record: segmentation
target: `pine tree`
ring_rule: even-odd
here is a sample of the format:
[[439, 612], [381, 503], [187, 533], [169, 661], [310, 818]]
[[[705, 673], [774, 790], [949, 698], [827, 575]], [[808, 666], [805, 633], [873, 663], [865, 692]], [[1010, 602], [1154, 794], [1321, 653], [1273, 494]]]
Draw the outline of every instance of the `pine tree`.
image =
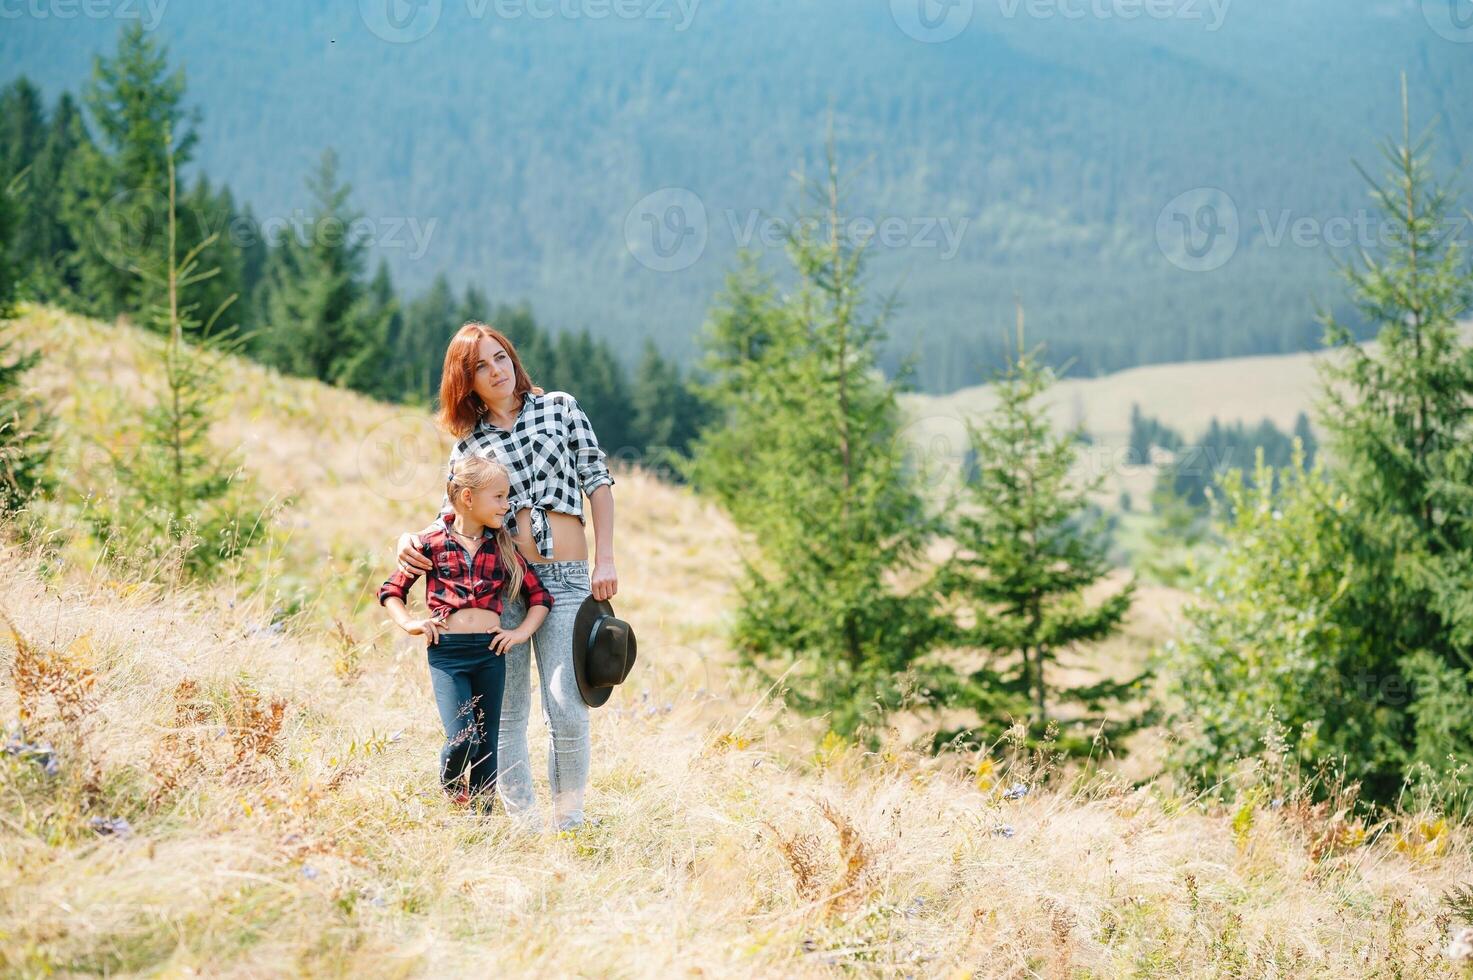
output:
[[1150, 450], [1152, 446], [1152, 431], [1148, 426], [1138, 403], [1133, 403], [1131, 409], [1128, 451], [1128, 463], [1141, 466], [1146, 465], [1150, 462]]
[[553, 365], [543, 385], [548, 390], [563, 390], [573, 395], [590, 419], [598, 434], [601, 448], [613, 458], [624, 458], [633, 444], [630, 420], [633, 411], [625, 369], [611, 346], [585, 330], [560, 332], [553, 346]]
[[86, 128], [82, 110], [70, 95], [65, 93], [58, 98], [50, 117], [47, 138], [27, 180], [26, 239], [22, 249], [30, 258], [24, 273], [27, 293], [38, 300], [77, 306], [80, 287], [75, 265], [78, 244], [74, 231], [66, 220], [69, 175], [76, 160], [83, 158], [93, 145]]
[[1370, 651], [1357, 636], [1336, 624], [1353, 560], [1341, 528], [1348, 506], [1321, 468], [1306, 470], [1302, 450], [1276, 474], [1259, 453], [1252, 473], [1232, 469], [1223, 477], [1213, 509], [1215, 528], [1224, 542], [1191, 583], [1193, 599], [1183, 610], [1183, 624], [1161, 653], [1167, 680], [1168, 764], [1188, 786], [1209, 791], [1226, 786], [1228, 795], [1241, 760], [1260, 756], [1273, 726], [1289, 732], [1289, 760], [1313, 774], [1324, 761], [1344, 762], [1352, 778], [1382, 766], [1398, 769], [1401, 750], [1386, 727], [1384, 712], [1370, 707], [1383, 681], [1370, 671]]
[[367, 244], [351, 231], [358, 216], [349, 206], [350, 187], [339, 180], [336, 154], [327, 149], [307, 185], [314, 199], [312, 215], [300, 234], [285, 232], [273, 248], [265, 288], [261, 348], [263, 359], [288, 372], [371, 393], [381, 393], [390, 364], [385, 346], [389, 317], [362, 283]]
[[0, 91], [0, 185], [13, 187], [14, 231], [9, 248], [20, 297], [40, 301], [69, 302], [75, 289], [66, 271], [77, 246], [62, 218], [64, 176], [75, 148], [87, 140], [78, 109], [69, 95], [62, 94], [48, 118], [43, 109], [38, 91], [23, 77]]
[[0, 516], [14, 512], [47, 486], [45, 468], [50, 452], [50, 433], [53, 421], [38, 399], [26, 394], [22, 388], [23, 377], [39, 360], [39, 353], [14, 354], [12, 301], [16, 290], [15, 269], [10, 246], [15, 234], [17, 209], [11, 188], [15, 182], [13, 178], [9, 187], [0, 183]]
[[547, 389], [552, 390], [546, 382], [549, 372], [553, 370], [553, 348], [547, 333], [538, 324], [529, 306], [525, 302], [513, 307], [504, 305], [498, 307], [491, 322], [508, 337], [517, 349], [519, 358], [535, 383]]
[[1169, 585], [1177, 585], [1187, 580], [1195, 567], [1193, 552], [1207, 537], [1210, 527], [1208, 516], [1203, 509], [1195, 507], [1174, 489], [1174, 481], [1164, 474], [1158, 477], [1150, 497], [1152, 521], [1146, 532], [1147, 553], [1139, 558], [1140, 569], [1157, 581]]
[[[65, 216], [78, 247], [75, 260], [78, 288], [88, 312], [107, 317], [157, 307], [166, 302], [156, 276], [138, 272], [165, 266], [168, 153], [164, 150], [164, 133], [175, 133], [174, 166], [187, 164], [197, 137], [193, 129], [199, 114], [184, 108], [185, 78], [182, 68], [170, 73], [166, 49], [137, 22], [121, 30], [117, 52], [111, 57], [97, 56], [83, 99], [98, 135], [99, 144], [79, 147], [70, 164]], [[188, 251], [199, 241], [187, 235], [176, 243]]]
[[480, 322], [491, 323], [494, 318], [492, 308], [489, 300], [479, 288], [473, 285], [468, 285], [458, 308], [456, 329], [468, 322]]
[[1291, 440], [1298, 440], [1304, 451], [1307, 466], [1313, 466], [1318, 450], [1318, 442], [1307, 413], [1302, 411], [1297, 415], [1291, 436]]
[[245, 204], [234, 225], [239, 231], [233, 242], [240, 254], [241, 302], [243, 306], [240, 317], [243, 329], [250, 333], [259, 332], [264, 322], [264, 291], [266, 274], [270, 258], [270, 244], [250, 204]]
[[46, 123], [44, 106], [40, 91], [23, 75], [0, 90], [0, 174], [9, 180], [28, 167], [39, 154], [45, 138]]
[[[759, 395], [758, 385], [765, 384], [769, 361], [778, 347], [778, 333], [791, 329], [771, 277], [762, 271], [750, 254], [742, 254], [718, 296], [703, 333], [703, 376], [695, 388], [710, 416], [692, 446], [692, 460], [680, 467], [684, 475], [731, 510], [738, 524], [753, 525], [761, 520], [762, 500], [745, 495], [746, 464], [770, 438], [767, 432], [768, 420], [760, 407], [770, 395]], [[785, 340], [786, 344], [797, 347], [797, 340]]]
[[0, 90], [0, 194], [5, 198], [0, 203], [5, 209], [5, 239], [0, 244], [0, 262], [5, 268], [1, 273], [7, 294], [0, 297], [0, 303], [9, 298], [19, 277], [18, 270], [29, 254], [23, 242], [23, 194], [46, 137], [44, 109], [39, 91], [24, 76]]
[[240, 479], [230, 455], [222, 455], [210, 440], [225, 358], [241, 346], [233, 331], [215, 332], [215, 323], [235, 297], [228, 297], [202, 325], [195, 317], [197, 304], [184, 302], [190, 288], [215, 276], [216, 269], [200, 269], [199, 257], [215, 243], [210, 236], [179, 257], [177, 203], [173, 156], [166, 151], [166, 247], [161, 265], [139, 271], [155, 279], [165, 300], [152, 311], [156, 329], [167, 336], [159, 351], [164, 383], [156, 399], [132, 428], [104, 446], [112, 457], [116, 479], [111, 496], [87, 511], [95, 531], [116, 558], [145, 565], [178, 557], [181, 568], [192, 575], [206, 577], [253, 544], [263, 525], [248, 482]]
[[0, 320], [6, 320], [14, 315], [13, 305], [17, 294], [17, 256], [12, 246], [17, 234], [18, 210], [17, 203], [18, 189], [24, 174], [8, 175], [0, 172]]
[[639, 449], [644, 466], [666, 473], [677, 473], [676, 460], [687, 455], [691, 444], [704, 424], [706, 411], [704, 404], [682, 375], [678, 366], [661, 355], [653, 340], [647, 338], [635, 373], [630, 395], [632, 414], [630, 427], [632, 443]]
[[676, 434], [683, 421], [682, 385], [677, 366], [663, 359], [652, 339], [646, 338], [635, 373], [631, 394], [633, 409], [632, 427], [643, 450], [652, 447], [672, 447], [676, 440]]
[[385, 323], [384, 342], [386, 361], [380, 395], [393, 400], [428, 405], [430, 400], [426, 389], [420, 386], [424, 373], [416, 374], [416, 366], [409, 354], [409, 339], [406, 335], [406, 319], [393, 285], [392, 277], [386, 261], [381, 258], [374, 275], [365, 288], [376, 317]]
[[1131, 464], [1144, 466], [1151, 463], [1151, 449], [1156, 447], [1173, 452], [1181, 448], [1182, 442], [1180, 434], [1156, 418], [1143, 416], [1138, 403], [1133, 403], [1131, 411], [1128, 460]]
[[962, 702], [975, 709], [982, 724], [1000, 730], [1026, 715], [1035, 738], [1045, 735], [1050, 703], [1080, 705], [1084, 712], [1067, 719], [1073, 727], [1058, 743], [1067, 750], [1088, 750], [1097, 731], [1118, 733], [1129, 727], [1123, 719], [1105, 717], [1106, 711], [1135, 690], [1139, 680], [1122, 683], [1106, 681], [1070, 688], [1049, 680], [1048, 673], [1064, 656], [1115, 634], [1131, 606], [1134, 581], [1092, 606], [1084, 602], [1083, 590], [1103, 580], [1109, 571], [1102, 526], [1089, 520], [1089, 494], [1097, 490], [1105, 475], [1083, 478], [1074, 475], [1079, 455], [1078, 431], [1055, 432], [1043, 402], [1055, 380], [1054, 372], [1040, 362], [1038, 353], [1022, 350], [1021, 312], [1017, 354], [995, 383], [997, 406], [979, 422], [968, 422], [969, 441], [978, 462], [976, 477], [966, 485], [967, 503], [953, 520], [956, 551], [936, 576], [939, 590], [966, 612], [971, 624], [958, 629], [962, 644], [987, 651], [987, 662], [967, 678]]
[[[135, 288], [129, 277], [138, 275], [137, 264], [127, 262], [120, 243], [127, 240], [132, 212], [121, 213], [109, 204], [128, 204], [128, 196], [119, 197], [115, 189], [114, 172], [103, 149], [87, 138], [76, 146], [66, 161], [60, 188], [61, 222], [75, 247], [63, 259], [62, 277], [70, 286], [73, 294], [71, 304], [77, 312], [102, 318], [115, 316], [127, 301], [128, 291]], [[142, 223], [147, 227], [151, 220], [145, 210]]]
[[0, 514], [13, 512], [51, 486], [45, 470], [51, 453], [51, 435], [55, 421], [46, 411], [40, 400], [25, 393], [22, 388], [23, 376], [40, 361], [38, 352], [15, 355], [13, 337], [15, 320], [0, 320]]
[[16, 321], [0, 318], [0, 514], [12, 513], [36, 496], [52, 487], [46, 469], [51, 453], [51, 436], [55, 421], [40, 400], [24, 392], [22, 385], [25, 374], [39, 362], [39, 353], [16, 354], [14, 338]]
[[443, 353], [450, 339], [461, 324], [453, 290], [443, 273], [435, 277], [429, 289], [406, 304], [400, 344], [393, 350], [392, 357], [409, 366], [413, 374], [415, 388], [422, 392], [424, 398], [432, 401], [437, 398], [443, 364]]
[[775, 686], [787, 703], [806, 713], [826, 715], [834, 733], [875, 743], [885, 716], [934, 689], [945, 668], [930, 657], [943, 631], [931, 594], [900, 584], [912, 577], [933, 529], [898, 448], [898, 386], [876, 370], [888, 306], [873, 307], [863, 291], [863, 248], [843, 240], [840, 181], [830, 143], [828, 174], [819, 192], [819, 222], [799, 222], [787, 249], [798, 278], [794, 292], [780, 301], [741, 272], [729, 285], [727, 305], [716, 312], [707, 339], [712, 393], [720, 419], [698, 439], [688, 471], [698, 487], [713, 495], [754, 538], [752, 550], [742, 555], [741, 601], [733, 638], [741, 663]]
[[1347, 327], [1326, 315], [1325, 339], [1335, 354], [1326, 360], [1317, 419], [1334, 465], [1328, 473], [1304, 471], [1301, 454], [1275, 481], [1263, 466], [1251, 491], [1236, 473], [1223, 483], [1229, 511], [1222, 556], [1199, 582], [1187, 627], [1171, 651], [1174, 694], [1184, 707], [1172, 726], [1181, 736], [1172, 764], [1190, 780], [1210, 787], [1241, 757], [1258, 753], [1270, 715], [1289, 732], [1289, 751], [1310, 770], [1331, 762], [1373, 802], [1394, 803], [1408, 784], [1428, 789], [1440, 805], [1468, 809], [1458, 770], [1473, 760], [1473, 571], [1473, 357], [1455, 323], [1473, 303], [1473, 275], [1462, 247], [1447, 235], [1451, 198], [1429, 173], [1429, 142], [1413, 141], [1407, 120], [1400, 142], [1385, 146], [1390, 175], [1383, 183], [1366, 177], [1389, 233], [1389, 245], [1343, 269], [1359, 316], [1379, 327], [1375, 348], [1358, 344]]
[[581, 373], [586, 365], [586, 359], [592, 356], [593, 346], [591, 338], [584, 332], [563, 329], [549, 338], [550, 356], [546, 365], [541, 372], [541, 384], [545, 389], [567, 391], [577, 397], [582, 386]]
[[[1473, 693], [1473, 388], [1473, 348], [1463, 342], [1456, 322], [1473, 304], [1473, 270], [1464, 247], [1449, 233], [1454, 197], [1429, 174], [1430, 140], [1412, 141], [1403, 80], [1404, 125], [1401, 142], [1383, 148], [1391, 172], [1382, 183], [1366, 178], [1390, 233], [1391, 247], [1344, 269], [1355, 306], [1366, 321], [1378, 325], [1376, 350], [1358, 345], [1349, 328], [1326, 316], [1326, 341], [1340, 356], [1327, 360], [1319, 420], [1336, 466], [1336, 482], [1351, 502], [1345, 527], [1354, 560], [1340, 622], [1364, 638], [1376, 658], [1369, 671], [1391, 681], [1363, 709], [1400, 720], [1391, 737], [1407, 747], [1406, 766], [1419, 763], [1441, 774], [1473, 759], [1473, 718], [1465, 707]], [[1365, 772], [1368, 794], [1385, 800], [1398, 790], [1406, 771], [1385, 765]], [[1449, 717], [1432, 692], [1459, 691], [1455, 713]]]
[[253, 310], [245, 298], [242, 266], [243, 254], [230, 238], [232, 225], [236, 218], [233, 197], [227, 186], [215, 191], [207, 178], [201, 175], [185, 195], [181, 195], [177, 236], [186, 250], [196, 250], [199, 267], [217, 270], [215, 274], [191, 287], [187, 300], [201, 310], [213, 310], [221, 307], [228, 297], [236, 297], [230, 308], [239, 329], [247, 333], [253, 326]]

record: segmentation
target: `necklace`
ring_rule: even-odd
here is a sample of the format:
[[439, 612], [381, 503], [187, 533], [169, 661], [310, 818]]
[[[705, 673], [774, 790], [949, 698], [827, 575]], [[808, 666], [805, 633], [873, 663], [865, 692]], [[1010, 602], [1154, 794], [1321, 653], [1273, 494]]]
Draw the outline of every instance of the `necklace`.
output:
[[462, 542], [472, 546], [478, 547], [484, 534], [480, 536], [473, 536], [464, 534], [458, 531], [453, 527], [449, 527], [450, 533]]

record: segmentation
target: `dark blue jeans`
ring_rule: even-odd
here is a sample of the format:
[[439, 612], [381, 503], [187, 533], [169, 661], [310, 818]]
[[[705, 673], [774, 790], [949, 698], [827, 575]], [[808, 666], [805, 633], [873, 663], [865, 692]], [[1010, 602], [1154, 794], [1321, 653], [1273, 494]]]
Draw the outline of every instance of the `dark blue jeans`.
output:
[[497, 743], [505, 682], [506, 660], [488, 648], [492, 633], [443, 633], [438, 642], [427, 648], [429, 670], [438, 710], [447, 737], [440, 753], [440, 779], [447, 792], [455, 792], [458, 781], [469, 772], [469, 792], [475, 796], [495, 789], [497, 770]]

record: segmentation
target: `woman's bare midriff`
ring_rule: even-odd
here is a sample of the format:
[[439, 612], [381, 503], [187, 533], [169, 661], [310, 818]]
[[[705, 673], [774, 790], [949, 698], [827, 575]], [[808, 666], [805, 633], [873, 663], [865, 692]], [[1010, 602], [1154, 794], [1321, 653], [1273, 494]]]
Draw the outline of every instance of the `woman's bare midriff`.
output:
[[469, 633], [490, 632], [500, 629], [500, 619], [497, 613], [487, 609], [470, 608], [451, 611], [444, 621], [444, 631], [448, 633]]
[[516, 540], [519, 551], [531, 563], [537, 564], [552, 561], [571, 561], [588, 560], [588, 548], [584, 525], [577, 516], [549, 510], [545, 511], [553, 543], [553, 557], [549, 560], [538, 553], [531, 532], [530, 509], [523, 509], [518, 513], [517, 526], [521, 532]]

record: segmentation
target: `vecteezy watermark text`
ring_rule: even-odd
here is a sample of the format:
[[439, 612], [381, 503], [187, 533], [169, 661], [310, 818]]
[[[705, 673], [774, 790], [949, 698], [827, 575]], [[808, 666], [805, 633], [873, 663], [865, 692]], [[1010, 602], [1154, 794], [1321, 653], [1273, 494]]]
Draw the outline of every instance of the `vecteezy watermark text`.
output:
[[834, 229], [826, 219], [808, 218], [790, 221], [770, 216], [754, 209], [743, 213], [728, 209], [724, 216], [733, 239], [739, 248], [751, 248], [754, 242], [768, 248], [780, 247], [791, 238], [814, 239], [834, 237], [848, 247], [865, 248], [875, 245], [889, 249], [907, 248], [938, 249], [940, 259], [949, 260], [956, 255], [971, 218], [889, 216], [881, 218], [861, 216], [845, 217]]
[[[728, 234], [737, 249], [780, 248], [793, 239], [816, 241], [838, 240], [846, 248], [933, 249], [941, 260], [950, 260], [957, 255], [971, 219], [965, 216], [844, 216], [835, 227], [826, 218], [808, 217], [791, 220], [772, 216], [758, 210], [725, 209], [715, 228]], [[666, 187], [641, 198], [626, 214], [623, 230], [627, 249], [641, 264], [655, 271], [671, 272], [689, 268], [701, 258], [713, 234], [712, 222], [704, 201], [688, 188]]]
[[599, 21], [608, 19], [669, 21], [678, 33], [689, 28], [702, 0], [464, 0], [471, 17], [479, 20], [489, 16], [504, 20], [549, 20], [554, 19]]
[[438, 220], [434, 218], [423, 219], [413, 216], [359, 216], [349, 221], [333, 218], [313, 218], [300, 208], [290, 214], [256, 219], [238, 215], [232, 217], [223, 229], [206, 229], [220, 232], [225, 240], [239, 248], [251, 247], [258, 241], [273, 243], [288, 235], [305, 244], [314, 243], [331, 246], [346, 243], [360, 244], [371, 248], [405, 250], [412, 261], [422, 258], [429, 248]]
[[[682, 32], [689, 28], [702, 0], [461, 0], [468, 16], [475, 21], [547, 21], [556, 19], [573, 21], [638, 20], [670, 23], [675, 31]], [[427, 36], [439, 23], [445, 0], [359, 0], [360, 17], [373, 34], [390, 43], [411, 43]]]
[[1208, 32], [1215, 32], [1223, 26], [1232, 0], [997, 0], [1000, 13], [1008, 19], [1024, 16], [1031, 19], [1092, 20], [1112, 20], [1131, 21], [1143, 18], [1163, 21], [1202, 22]]
[[[406, 251], [411, 260], [421, 259], [429, 249], [439, 219], [414, 216], [358, 216], [348, 221], [331, 217], [315, 218], [302, 208], [285, 214], [256, 217], [237, 214], [220, 216], [184, 205], [177, 210], [181, 226], [195, 231], [201, 239], [215, 234], [222, 243], [236, 249], [250, 249], [259, 243], [276, 244], [289, 237], [305, 245], [316, 244], [332, 247], [344, 244]], [[168, 200], [155, 190], [121, 191], [99, 209], [91, 226], [94, 244], [107, 260], [121, 269], [133, 269], [140, 261], [159, 252], [168, 240]]]
[[[1245, 219], [1233, 198], [1220, 188], [1200, 187], [1179, 194], [1159, 213], [1155, 229], [1158, 247], [1172, 264], [1186, 271], [1208, 272], [1225, 266], [1245, 242], [1252, 248], [1355, 249], [1368, 250], [1393, 247], [1398, 243], [1399, 228], [1378, 211], [1365, 209], [1330, 215], [1300, 213], [1291, 208], [1257, 208]], [[1473, 236], [1473, 222], [1466, 213], [1446, 216], [1437, 236], [1444, 240], [1468, 244]]]
[[0, 20], [16, 20], [24, 18], [67, 21], [79, 18], [97, 20], [109, 19], [124, 20], [139, 20], [145, 31], [151, 31], [158, 27], [170, 0], [0, 0]]
[[[1223, 27], [1232, 0], [989, 0], [996, 3], [997, 14], [1005, 19], [1063, 20], [1067, 21], [1106, 20], [1132, 21], [1144, 18], [1158, 21], [1201, 22], [1210, 33]], [[890, 0], [891, 17], [904, 34], [924, 43], [942, 43], [960, 36], [974, 19], [979, 0]]]

